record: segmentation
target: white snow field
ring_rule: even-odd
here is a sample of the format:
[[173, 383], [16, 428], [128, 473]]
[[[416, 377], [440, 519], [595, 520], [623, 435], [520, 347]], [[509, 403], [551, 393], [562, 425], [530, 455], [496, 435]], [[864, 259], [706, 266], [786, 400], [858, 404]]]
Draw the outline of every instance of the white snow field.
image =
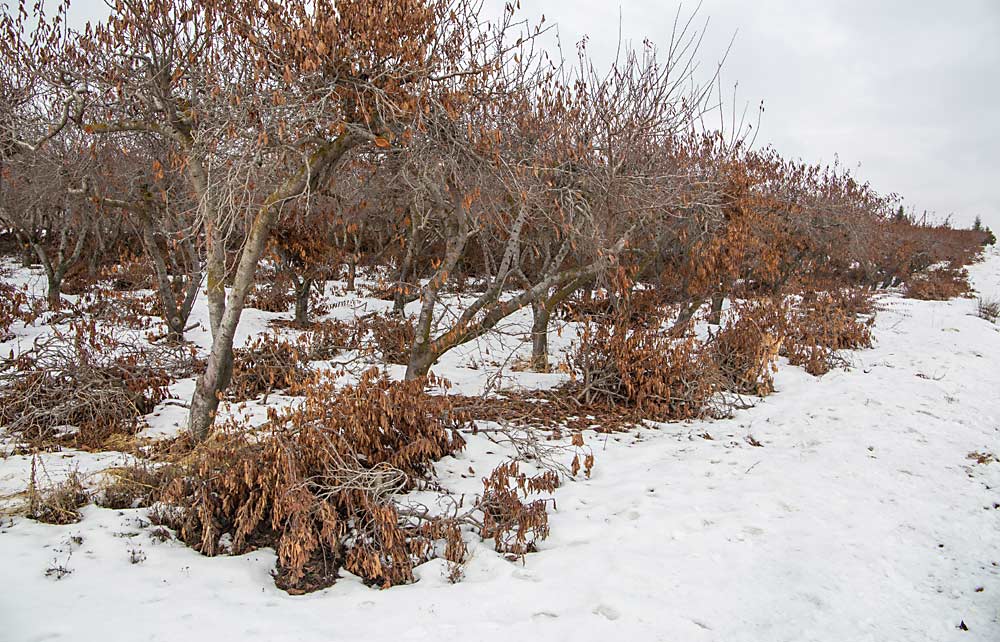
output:
[[[331, 589], [293, 597], [276, 588], [270, 575], [275, 557], [269, 549], [237, 557], [204, 557], [175, 541], [155, 542], [143, 509], [120, 511], [89, 506], [80, 524], [52, 526], [17, 517], [0, 520], [0, 640], [151, 641], [515, 640], [826, 641], [1000, 641], [1000, 461], [970, 458], [970, 453], [1000, 455], [1000, 327], [975, 316], [975, 299], [923, 303], [891, 294], [881, 298], [874, 349], [849, 354], [854, 367], [815, 378], [783, 361], [776, 377], [777, 392], [729, 420], [650, 425], [612, 436], [585, 434], [597, 460], [592, 479], [568, 482], [556, 492], [550, 537], [522, 562], [509, 562], [469, 534], [473, 556], [460, 583], [448, 583], [442, 560], [419, 566], [417, 583], [384, 590], [369, 588], [347, 572]], [[483, 436], [471, 438], [467, 451], [436, 465], [443, 486], [473, 494], [502, 452]], [[74, 467], [87, 474], [121, 461], [122, 455], [67, 452], [46, 454], [42, 459], [49, 477]], [[479, 357], [471, 348], [447, 357], [434, 371], [468, 389], [481, 385], [484, 371], [463, 367]], [[994, 249], [970, 269], [975, 287], [984, 296], [1000, 297], [1000, 254]], [[31, 458], [12, 456], [0, 460], [0, 497], [25, 489]], [[184, 418], [183, 407], [162, 406], [148, 433], [169, 435]], [[250, 310], [237, 342], [258, 329], [269, 315]], [[32, 338], [28, 327], [15, 342], [0, 345], [3, 353]], [[539, 386], [552, 378], [523, 374], [521, 382]], [[181, 398], [190, 392], [190, 379], [173, 388]], [[62, 566], [72, 572], [60, 578], [46, 570]]]

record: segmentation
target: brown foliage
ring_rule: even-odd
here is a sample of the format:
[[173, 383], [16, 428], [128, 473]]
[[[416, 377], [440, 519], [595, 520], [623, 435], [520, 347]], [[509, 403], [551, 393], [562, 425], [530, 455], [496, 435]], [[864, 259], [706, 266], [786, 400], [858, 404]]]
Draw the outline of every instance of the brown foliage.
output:
[[388, 314], [376, 314], [362, 319], [360, 332], [370, 331], [373, 344], [381, 355], [383, 362], [407, 365], [415, 336], [413, 324], [407, 318]]
[[609, 296], [594, 297], [590, 291], [585, 292], [580, 296], [560, 303], [554, 312], [557, 318], [577, 322], [597, 321], [615, 314], [628, 315], [628, 322], [634, 325], [659, 321], [657, 310], [664, 302], [664, 294], [661, 290], [652, 288], [630, 292], [627, 297], [615, 299]]
[[14, 335], [9, 331], [15, 321], [20, 321], [26, 325], [32, 324], [42, 312], [42, 301], [38, 299], [32, 300], [29, 296], [26, 289], [19, 289], [7, 283], [0, 282], [0, 342], [9, 341]]
[[194, 359], [191, 353], [179, 347], [152, 347], [100, 328], [91, 320], [72, 323], [69, 333], [59, 332], [13, 359], [0, 362], [0, 380], [5, 380], [0, 390], [0, 426], [30, 441], [42, 441], [60, 437], [78, 447], [97, 448], [114, 436], [134, 434], [139, 427], [142, 416], [150, 412], [166, 395], [166, 386], [177, 376], [190, 372]]
[[139, 330], [151, 329], [162, 316], [161, 306], [158, 298], [155, 294], [139, 295], [128, 290], [121, 291], [104, 287], [94, 287], [83, 296], [76, 308], [82, 313], [107, 324]]
[[748, 301], [735, 305], [725, 326], [712, 335], [708, 343], [708, 352], [714, 362], [724, 389], [734, 393], [764, 396], [774, 391], [772, 371], [776, 371], [776, 360], [785, 337], [787, 313], [786, 306], [779, 300], [765, 299]]
[[161, 493], [175, 470], [171, 465], [157, 465], [138, 460], [129, 465], [108, 469], [104, 472], [110, 479], [105, 483], [96, 499], [96, 503], [104, 508], [123, 509], [149, 507], [159, 500]]
[[113, 289], [121, 291], [152, 289], [156, 287], [155, 275], [149, 261], [141, 257], [123, 257], [121, 261], [101, 271], [101, 280], [108, 280]]
[[568, 390], [582, 405], [601, 404], [626, 406], [645, 418], [660, 421], [689, 419], [718, 413], [719, 408], [712, 408], [712, 397], [718, 389], [718, 381], [711, 359], [705, 357], [698, 342], [694, 338], [676, 339], [656, 327], [630, 327], [626, 321], [614, 320], [589, 325], [584, 329], [575, 353], [571, 355], [569, 364], [576, 378], [568, 386]]
[[547, 538], [549, 531], [547, 505], [555, 500], [536, 499], [525, 504], [521, 498], [542, 492], [552, 493], [559, 485], [559, 476], [551, 470], [529, 478], [521, 472], [517, 461], [509, 461], [495, 468], [489, 477], [483, 479], [484, 490], [477, 506], [483, 513], [483, 524], [480, 535], [485, 539], [494, 539], [496, 551], [519, 557], [536, 550], [536, 542]]
[[906, 298], [941, 301], [967, 295], [971, 292], [971, 287], [968, 281], [968, 273], [965, 268], [941, 267], [912, 277], [907, 283], [905, 291]]
[[249, 400], [277, 389], [285, 389], [305, 382], [312, 373], [305, 362], [308, 347], [301, 342], [294, 343], [273, 333], [250, 339], [244, 347], [234, 350], [234, 356], [232, 378], [227, 393], [230, 398], [236, 400]]
[[278, 272], [270, 270], [263, 270], [258, 276], [251, 290], [247, 295], [246, 306], [268, 312], [287, 312], [295, 300], [291, 290], [291, 280], [289, 275], [283, 272]]
[[298, 342], [304, 349], [304, 353], [308, 360], [330, 360], [345, 350], [352, 350], [360, 348], [360, 340], [361, 328], [356, 324], [333, 320], [329, 320], [324, 322], [313, 324], [310, 331], [301, 336]]
[[792, 365], [801, 365], [808, 373], [818, 376], [826, 373], [835, 367], [848, 364], [839, 351], [872, 347], [874, 318], [871, 294], [861, 289], [845, 289], [828, 292], [807, 293], [799, 305], [791, 312], [783, 351]]
[[181, 509], [174, 522], [182, 539], [207, 556], [220, 553], [220, 537], [228, 532], [231, 536], [234, 555], [260, 545], [273, 545], [278, 552], [277, 585], [293, 593], [314, 590], [332, 583], [340, 566], [372, 583], [385, 586], [412, 581], [412, 567], [434, 555], [434, 539], [455, 531], [443, 525], [413, 524], [400, 517], [391, 497], [413, 487], [432, 473], [432, 462], [465, 446], [447, 398], [424, 394], [425, 380], [394, 384], [371, 370], [355, 385], [336, 390], [329, 384], [314, 384], [301, 406], [275, 414], [258, 435], [242, 430], [224, 431], [195, 451], [181, 476], [170, 487], [164, 498]]

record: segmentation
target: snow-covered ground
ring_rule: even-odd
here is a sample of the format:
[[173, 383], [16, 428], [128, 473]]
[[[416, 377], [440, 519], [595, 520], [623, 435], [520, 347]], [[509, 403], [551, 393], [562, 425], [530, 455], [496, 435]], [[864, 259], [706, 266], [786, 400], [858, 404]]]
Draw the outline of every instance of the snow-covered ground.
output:
[[[174, 541], [154, 541], [142, 509], [121, 511], [88, 507], [80, 524], [56, 527], [18, 518], [0, 520], [0, 558], [6, 581], [0, 589], [0, 641], [42, 640], [550, 640], [887, 641], [1000, 640], [1000, 462], [977, 463], [969, 453], [1000, 455], [1000, 328], [975, 316], [976, 301], [921, 302], [886, 294], [877, 320], [875, 349], [850, 354], [854, 367], [816, 379], [784, 363], [776, 376], [777, 393], [729, 420], [664, 424], [610, 436], [587, 434], [597, 460], [592, 479], [569, 482], [557, 491], [550, 537], [522, 563], [506, 561], [487, 544], [476, 542], [462, 582], [450, 585], [441, 560], [419, 567], [417, 583], [385, 590], [370, 589], [348, 573], [330, 589], [294, 598], [276, 588], [270, 576], [275, 554], [267, 549], [238, 557], [206, 558]], [[444, 487], [475, 493], [498, 448], [480, 436], [459, 456], [437, 464]], [[449, 355], [435, 372], [471, 389], [483, 385], [496, 352], [472, 347]], [[85, 474], [116, 463], [122, 455], [63, 452], [46, 455], [43, 461], [50, 476], [76, 466]], [[1000, 252], [993, 250], [969, 270], [981, 294], [1000, 298]], [[31, 459], [15, 456], [0, 461], [0, 496], [22, 490]], [[183, 408], [163, 406], [151, 421], [153, 434], [167, 434], [183, 420]], [[259, 329], [267, 314], [250, 311], [244, 334]], [[545, 376], [516, 375], [524, 385], [544, 385]], [[190, 392], [190, 381], [175, 384], [178, 397]], [[46, 570], [60, 567], [72, 571], [60, 579]]]

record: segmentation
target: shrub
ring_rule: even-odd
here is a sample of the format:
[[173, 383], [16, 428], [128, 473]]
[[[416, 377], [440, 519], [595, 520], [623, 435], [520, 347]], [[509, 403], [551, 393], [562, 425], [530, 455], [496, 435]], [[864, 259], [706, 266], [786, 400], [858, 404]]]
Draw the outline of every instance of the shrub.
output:
[[727, 391], [739, 394], [765, 396], [774, 390], [772, 371], [776, 371], [776, 363], [787, 329], [787, 308], [781, 301], [767, 300], [753, 300], [736, 304], [729, 314], [729, 319], [721, 329], [710, 336], [707, 347], [718, 371], [720, 384]]
[[163, 498], [179, 509], [171, 524], [183, 540], [207, 556], [222, 552], [219, 541], [225, 533], [232, 537], [229, 551], [236, 555], [261, 545], [275, 546], [278, 557], [275, 583], [290, 592], [304, 592], [330, 585], [340, 566], [374, 584], [385, 586], [412, 581], [413, 566], [435, 555], [435, 539], [456, 537], [457, 528], [446, 520], [423, 519], [417, 522], [401, 516], [392, 500], [394, 495], [412, 488], [431, 474], [434, 460], [463, 448], [464, 442], [456, 430], [461, 426], [447, 399], [425, 394], [425, 381], [391, 382], [371, 370], [355, 385], [336, 390], [327, 382], [309, 387], [303, 405], [274, 414], [258, 435], [243, 429], [222, 431], [194, 452], [179, 477], [171, 483]]
[[291, 279], [286, 273], [269, 270], [262, 270], [246, 298], [246, 306], [269, 312], [287, 312], [294, 302], [294, 296], [291, 290]]
[[107, 324], [139, 330], [147, 330], [157, 323], [162, 314], [159, 298], [156, 294], [140, 295], [133, 292], [113, 290], [106, 287], [95, 287], [84, 296], [76, 307], [80, 312]]
[[649, 326], [630, 327], [626, 319], [603, 320], [585, 327], [575, 351], [569, 358], [569, 365], [576, 378], [566, 390], [584, 405], [596, 404], [625, 406], [648, 419], [663, 421], [689, 419], [711, 414], [723, 414], [719, 408], [712, 406], [713, 397], [719, 388], [717, 374], [712, 360], [703, 353], [701, 344], [694, 338], [677, 339], [669, 336], [653, 324]]
[[7, 283], [0, 282], [0, 343], [15, 338], [10, 329], [15, 321], [20, 321], [27, 325], [32, 323], [42, 313], [42, 299], [32, 300], [25, 289], [19, 289]]
[[632, 291], [616, 299], [606, 295], [595, 297], [591, 291], [587, 291], [558, 304], [553, 313], [555, 317], [566, 321], [585, 322], [599, 321], [612, 315], [626, 316], [631, 325], [646, 325], [650, 323], [656, 323], [661, 320], [658, 310], [664, 303], [664, 293], [659, 289], [651, 288]]
[[375, 314], [361, 320], [361, 332], [370, 332], [372, 342], [384, 361], [388, 363], [406, 365], [409, 360], [410, 352], [415, 336], [413, 324], [404, 317], [386, 314]]
[[30, 441], [69, 437], [77, 447], [96, 448], [112, 437], [135, 434], [142, 416], [150, 412], [167, 395], [166, 386], [171, 383], [173, 373], [182, 376], [191, 371], [194, 358], [190, 352], [175, 346], [150, 346], [131, 336], [100, 329], [93, 321], [72, 323], [68, 333], [58, 332], [44, 341], [37, 342], [32, 350], [0, 363], [0, 426]]
[[150, 262], [142, 257], [134, 256], [125, 256], [117, 263], [101, 270], [101, 279], [109, 281], [113, 289], [121, 291], [152, 289], [156, 287], [156, 278]]
[[276, 334], [268, 334], [249, 339], [245, 347], [234, 350], [233, 372], [230, 385], [227, 390], [227, 395], [234, 400], [246, 400], [269, 394], [276, 389], [284, 389], [304, 383], [313, 373], [304, 362], [303, 355], [306, 347], [281, 338]]
[[169, 465], [157, 466], [147, 462], [138, 460], [129, 465], [105, 470], [107, 479], [96, 499], [98, 505], [106, 508], [119, 509], [150, 507], [159, 500], [162, 491], [170, 477], [174, 467]]
[[968, 271], [963, 268], [944, 267], [938, 269], [934, 269], [910, 279], [907, 283], [905, 291], [905, 297], [922, 300], [947, 300], [968, 294], [972, 289], [968, 281]]
[[483, 525], [480, 533], [483, 539], [494, 539], [496, 551], [518, 557], [536, 551], [536, 542], [547, 538], [549, 534], [547, 505], [555, 500], [536, 499], [525, 504], [520, 497], [541, 492], [553, 492], [559, 485], [559, 477], [554, 471], [546, 471], [530, 478], [521, 472], [517, 461], [509, 461], [497, 467], [484, 481], [484, 491], [477, 503], [477, 508], [483, 512]]
[[356, 349], [360, 346], [358, 326], [341, 321], [326, 321], [315, 324], [310, 331], [301, 336], [300, 343], [304, 353], [309, 360], [329, 360], [335, 357], [343, 351]]
[[798, 365], [814, 376], [819, 376], [840, 365], [848, 365], [839, 351], [872, 347], [873, 338], [874, 312], [866, 316], [860, 310], [874, 310], [870, 294], [863, 290], [836, 290], [831, 292], [808, 293], [791, 312], [782, 352], [792, 365]]

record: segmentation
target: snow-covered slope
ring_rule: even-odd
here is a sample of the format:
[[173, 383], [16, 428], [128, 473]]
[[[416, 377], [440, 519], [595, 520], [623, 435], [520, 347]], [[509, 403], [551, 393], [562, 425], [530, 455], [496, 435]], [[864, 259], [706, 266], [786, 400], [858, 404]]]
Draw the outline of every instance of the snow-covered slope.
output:
[[[269, 550], [238, 557], [205, 558], [177, 543], [153, 541], [142, 510], [117, 511], [88, 507], [81, 523], [59, 528], [17, 518], [0, 524], [0, 554], [6, 579], [0, 589], [0, 640], [529, 640], [556, 640], [883, 641], [1000, 640], [1000, 461], [978, 463], [969, 453], [1000, 455], [1000, 328], [974, 316], [976, 301], [922, 302], [889, 296], [882, 299], [874, 349], [851, 354], [855, 367], [816, 379], [784, 363], [776, 377], [777, 393], [730, 420], [651, 426], [611, 437], [587, 435], [598, 462], [592, 479], [568, 483], [556, 493], [558, 508], [551, 517], [552, 536], [522, 564], [507, 562], [485, 544], [476, 544], [462, 583], [449, 584], [440, 560], [419, 567], [419, 582], [380, 592], [347, 575], [328, 590], [294, 598], [276, 589], [269, 575], [275, 558]], [[486, 457], [490, 442], [473, 440], [468, 451], [438, 465], [444, 486], [476, 489], [478, 476], [460, 477]], [[983, 295], [1000, 297], [1000, 254], [995, 250], [971, 269], [974, 284]], [[77, 461], [85, 470], [107, 466], [113, 454], [47, 458], [53, 468]], [[0, 481], [5, 489], [23, 478], [26, 459], [12, 457], [0, 463]], [[45, 570], [61, 566], [73, 571], [58, 581]]]

